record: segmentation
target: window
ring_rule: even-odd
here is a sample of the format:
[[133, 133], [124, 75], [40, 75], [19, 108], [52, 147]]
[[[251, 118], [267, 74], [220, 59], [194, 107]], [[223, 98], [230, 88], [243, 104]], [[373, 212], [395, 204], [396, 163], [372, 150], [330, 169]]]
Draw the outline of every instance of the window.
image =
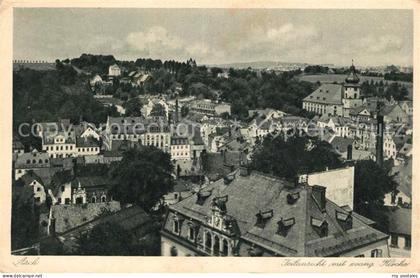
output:
[[91, 199], [91, 203], [96, 203], [96, 198], [94, 195]]
[[405, 248], [407, 249], [411, 249], [411, 236], [405, 236]]
[[371, 251], [371, 257], [382, 257], [382, 250], [380, 249], [375, 249]]
[[61, 199], [61, 198], [57, 198], [59, 199], [57, 201], [60, 205], [62, 200]]
[[36, 203], [40, 203], [40, 197], [36, 197], [35, 200]]
[[70, 198], [65, 198], [65, 204], [70, 204]]
[[391, 247], [398, 247], [398, 236], [396, 235], [391, 235]]
[[179, 228], [179, 221], [175, 220], [174, 219], [173, 226], [173, 232], [177, 234], [178, 234], [180, 229]]
[[64, 192], [65, 188], [64, 186], [61, 186], [61, 191]]
[[101, 198], [101, 202], [106, 202], [106, 196], [102, 196]]
[[38, 192], [41, 191], [41, 187], [37, 187], [37, 190]]
[[30, 164], [31, 162], [32, 161], [28, 160], [27, 159], [26, 164]]
[[189, 240], [194, 241], [195, 239], [195, 231], [194, 227], [189, 227]]

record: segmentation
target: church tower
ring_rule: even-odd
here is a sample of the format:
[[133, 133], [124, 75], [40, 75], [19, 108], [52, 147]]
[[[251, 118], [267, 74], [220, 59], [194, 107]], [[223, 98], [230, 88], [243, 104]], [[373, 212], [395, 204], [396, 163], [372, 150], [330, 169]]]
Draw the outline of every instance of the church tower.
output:
[[356, 69], [352, 60], [352, 64], [350, 68], [350, 71], [347, 77], [343, 86], [344, 87], [343, 92], [342, 102], [343, 102], [344, 115], [345, 117], [349, 117], [349, 113], [350, 109], [351, 109], [361, 106], [362, 104], [361, 94], [359, 81], [360, 81], [359, 77], [357, 76]]

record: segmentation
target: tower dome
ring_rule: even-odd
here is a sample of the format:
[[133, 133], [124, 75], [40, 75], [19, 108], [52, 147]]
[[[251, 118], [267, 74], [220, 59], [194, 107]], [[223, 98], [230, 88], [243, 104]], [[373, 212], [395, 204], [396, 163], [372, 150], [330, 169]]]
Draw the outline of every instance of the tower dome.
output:
[[357, 77], [356, 69], [352, 60], [352, 64], [350, 68], [350, 71], [346, 79], [345, 80], [346, 83], [350, 83], [355, 84], [359, 83], [360, 80], [358, 76]]

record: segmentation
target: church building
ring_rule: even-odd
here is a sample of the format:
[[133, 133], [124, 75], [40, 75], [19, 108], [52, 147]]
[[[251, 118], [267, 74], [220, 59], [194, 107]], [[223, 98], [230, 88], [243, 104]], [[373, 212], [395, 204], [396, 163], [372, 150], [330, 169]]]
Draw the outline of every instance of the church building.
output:
[[361, 97], [359, 78], [357, 75], [355, 66], [352, 64], [349, 74], [345, 80], [344, 84], [323, 84], [310, 95], [303, 99], [303, 109], [307, 110], [307, 111], [316, 113], [318, 115], [329, 114], [327, 115], [349, 117], [350, 113], [350, 109], [361, 106], [363, 103]]

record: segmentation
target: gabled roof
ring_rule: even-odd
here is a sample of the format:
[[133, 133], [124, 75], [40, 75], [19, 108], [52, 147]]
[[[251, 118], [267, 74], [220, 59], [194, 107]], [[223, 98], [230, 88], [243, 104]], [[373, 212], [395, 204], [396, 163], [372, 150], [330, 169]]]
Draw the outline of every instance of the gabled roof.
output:
[[342, 85], [336, 84], [322, 84], [321, 86], [308, 96], [303, 99], [304, 102], [312, 102], [325, 104], [338, 105], [342, 105], [342, 92], [343, 88]]
[[412, 211], [411, 209], [390, 207], [387, 212], [388, 217], [389, 221], [389, 231], [391, 234], [410, 235], [411, 235], [411, 225]]
[[34, 180], [41, 184], [41, 185], [45, 185], [44, 184], [41, 178], [32, 171], [29, 171], [26, 173], [20, 178], [26, 186], [32, 185], [31, 184]]

